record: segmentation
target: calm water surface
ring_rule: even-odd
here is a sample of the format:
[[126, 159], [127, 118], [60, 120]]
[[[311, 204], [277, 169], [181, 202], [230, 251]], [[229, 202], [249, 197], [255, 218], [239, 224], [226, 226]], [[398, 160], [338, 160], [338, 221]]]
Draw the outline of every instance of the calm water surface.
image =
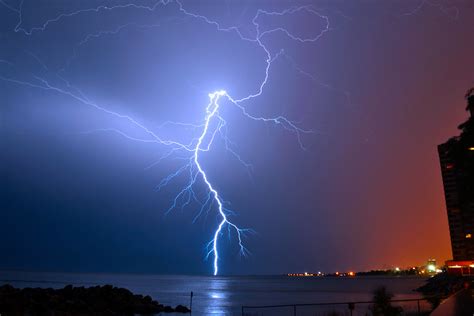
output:
[[[190, 292], [194, 292], [192, 316], [209, 315], [241, 315], [241, 305], [265, 305], [334, 302], [363, 301], [371, 300], [371, 293], [377, 286], [384, 285], [393, 293], [397, 299], [420, 298], [420, 294], [412, 290], [425, 283], [425, 279], [404, 277], [403, 278], [391, 277], [323, 278], [292, 278], [284, 276], [234, 276], [224, 277], [167, 275], [90, 274], [51, 273], [25, 272], [0, 272], [0, 284], [9, 283], [16, 287], [44, 287], [61, 288], [68, 284], [72, 284], [76, 286], [91, 286], [108, 284], [129, 289], [136, 294], [149, 295], [163, 304], [174, 306], [180, 304], [189, 306]], [[271, 310], [250, 310], [247, 315], [293, 315], [293, 309], [273, 309]], [[328, 308], [323, 312], [322, 308], [299, 308], [298, 315], [325, 315]], [[342, 314], [346, 313], [346, 307], [333, 307]]]

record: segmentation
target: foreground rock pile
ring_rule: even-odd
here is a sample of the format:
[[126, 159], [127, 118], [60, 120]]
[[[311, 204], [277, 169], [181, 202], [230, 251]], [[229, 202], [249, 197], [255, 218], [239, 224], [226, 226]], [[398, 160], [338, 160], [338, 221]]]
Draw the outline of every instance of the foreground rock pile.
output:
[[436, 275], [427, 280], [426, 284], [418, 288], [417, 291], [422, 293], [425, 298], [432, 304], [433, 309], [437, 307], [441, 302], [444, 299], [464, 288], [472, 287], [473, 281], [473, 277], [465, 277], [450, 275], [445, 272]]
[[90, 287], [88, 288], [69, 285], [62, 289], [53, 289], [31, 288], [17, 289], [9, 285], [0, 286], [0, 313], [2, 316], [15, 315], [53, 315], [58, 316], [75, 315], [123, 315], [168, 313], [172, 312], [185, 313], [191, 312], [187, 307], [179, 305], [175, 308], [160, 304], [149, 296], [138, 295], [134, 294], [127, 289], [114, 287], [110, 285]]
[[436, 296], [445, 297], [450, 295], [454, 293], [463, 288], [466, 282], [470, 283], [471, 282], [470, 278], [452, 275], [450, 275], [444, 272], [436, 275], [427, 280], [426, 284], [425, 284], [416, 290], [427, 296]]

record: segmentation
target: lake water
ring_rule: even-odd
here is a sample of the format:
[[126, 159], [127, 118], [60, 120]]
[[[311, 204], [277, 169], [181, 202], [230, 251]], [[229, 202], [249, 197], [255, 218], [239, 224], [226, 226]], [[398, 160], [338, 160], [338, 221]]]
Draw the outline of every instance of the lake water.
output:
[[[35, 272], [0, 272], [0, 284], [8, 283], [16, 287], [44, 287], [61, 288], [69, 284], [77, 286], [91, 286], [108, 284], [129, 289], [136, 294], [149, 295], [162, 304], [174, 306], [179, 304], [189, 306], [190, 300], [190, 292], [194, 291], [192, 316], [211, 315], [241, 315], [241, 306], [319, 303], [361, 301], [370, 301], [372, 297], [371, 292], [380, 285], [385, 285], [395, 295], [394, 299], [408, 299], [421, 298], [420, 294], [412, 290], [425, 283], [425, 279], [414, 277], [388, 277], [322, 278], [308, 277], [298, 278], [282, 276], [224, 276], [220, 277], [200, 276], [162, 275], [104, 274], [41, 273]], [[297, 307], [297, 315], [326, 315], [333, 310], [341, 315], [351, 315], [346, 304], [340, 305], [309, 307]], [[247, 309], [244, 315], [294, 315], [293, 307], [285, 308]], [[357, 304], [353, 315], [365, 315], [369, 304]], [[415, 310], [417, 302], [413, 302], [403, 306], [405, 310]]]

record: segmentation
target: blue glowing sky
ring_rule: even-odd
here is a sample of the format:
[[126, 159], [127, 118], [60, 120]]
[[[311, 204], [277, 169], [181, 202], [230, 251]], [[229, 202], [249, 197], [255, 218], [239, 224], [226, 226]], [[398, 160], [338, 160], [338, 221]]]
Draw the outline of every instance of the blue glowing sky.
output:
[[[474, 82], [473, 4], [469, 1], [218, 1], [77, 1], [32, 1], [0, 0], [0, 34], [1, 180], [0, 243], [1, 269], [212, 274], [212, 256], [206, 260], [207, 246], [221, 220], [214, 205], [198, 217], [200, 206], [191, 204], [169, 210], [174, 198], [187, 184], [186, 174], [180, 174], [159, 190], [161, 181], [187, 163], [190, 152], [178, 151], [166, 156], [173, 147], [158, 143], [142, 127], [164, 139], [186, 145], [201, 135], [210, 93], [224, 89], [227, 94], [219, 102], [219, 114], [225, 122], [208, 150], [200, 157], [203, 169], [229, 209], [229, 218], [239, 227], [253, 229], [243, 236], [248, 255], [240, 255], [235, 231], [224, 229], [220, 239], [220, 271], [224, 274], [282, 273], [307, 270], [314, 271], [354, 270], [420, 264], [433, 256], [440, 261], [450, 258], [449, 239], [436, 146], [457, 133], [456, 126], [465, 119], [463, 94]], [[206, 196], [206, 184], [198, 180], [195, 191]], [[284, 117], [277, 122], [254, 119]], [[255, 96], [236, 105], [232, 100]], [[217, 121], [211, 121], [211, 130], [217, 129]]]

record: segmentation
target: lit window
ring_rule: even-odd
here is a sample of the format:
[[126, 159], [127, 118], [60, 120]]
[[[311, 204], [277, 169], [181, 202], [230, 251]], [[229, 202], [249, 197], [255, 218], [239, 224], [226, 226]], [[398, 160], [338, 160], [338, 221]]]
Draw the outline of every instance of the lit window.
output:
[[471, 151], [474, 151], [474, 147], [469, 147], [470, 152]]
[[472, 236], [469, 232], [468, 234], [466, 234], [465, 238], [469, 238], [468, 239], [472, 238]]

